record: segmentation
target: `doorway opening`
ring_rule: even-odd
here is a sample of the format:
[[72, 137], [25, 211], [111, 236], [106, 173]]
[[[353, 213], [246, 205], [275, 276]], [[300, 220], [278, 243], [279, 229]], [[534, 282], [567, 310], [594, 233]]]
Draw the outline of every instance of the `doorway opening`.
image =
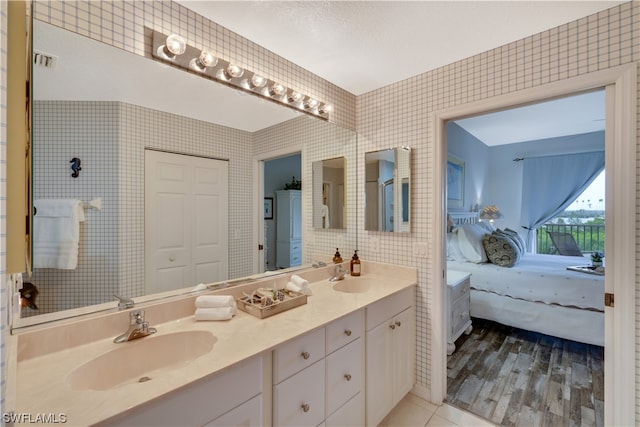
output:
[[270, 271], [300, 265], [302, 261], [302, 250], [301, 233], [302, 227], [301, 182], [301, 152], [263, 161], [263, 189], [265, 204], [265, 211], [263, 223], [264, 231], [264, 271]]

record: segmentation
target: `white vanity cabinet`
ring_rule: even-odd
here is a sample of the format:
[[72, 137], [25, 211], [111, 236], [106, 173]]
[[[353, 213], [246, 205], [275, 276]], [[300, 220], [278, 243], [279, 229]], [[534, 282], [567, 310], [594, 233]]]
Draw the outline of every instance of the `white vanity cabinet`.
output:
[[[209, 425], [216, 426], [259, 426], [264, 424], [262, 418], [262, 356], [256, 356], [232, 367], [218, 374], [212, 375], [160, 398], [108, 420], [101, 425], [119, 426], [124, 425], [147, 426]], [[143, 385], [152, 385], [153, 376], [149, 375], [152, 379]]]
[[283, 191], [276, 191], [276, 266], [280, 268], [287, 268], [293, 266], [302, 264], [302, 197], [300, 190], [287, 190]]
[[363, 350], [364, 310], [359, 310], [330, 323], [323, 328], [313, 331], [280, 346], [273, 351], [273, 426], [316, 426], [323, 423], [327, 426], [364, 426], [363, 388], [364, 380], [364, 357]]
[[409, 288], [373, 304], [366, 308], [366, 425], [377, 425], [400, 400], [410, 391], [413, 386], [415, 367], [415, 311], [414, 304], [415, 292], [414, 288]]

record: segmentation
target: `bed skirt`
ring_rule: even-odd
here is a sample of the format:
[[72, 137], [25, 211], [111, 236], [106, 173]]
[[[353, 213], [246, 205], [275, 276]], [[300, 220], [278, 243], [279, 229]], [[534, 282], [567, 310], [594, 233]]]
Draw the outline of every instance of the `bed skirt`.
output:
[[584, 343], [604, 346], [604, 312], [591, 310], [587, 310], [516, 299], [492, 293], [471, 289], [470, 315], [474, 317], [495, 321], [505, 325]]

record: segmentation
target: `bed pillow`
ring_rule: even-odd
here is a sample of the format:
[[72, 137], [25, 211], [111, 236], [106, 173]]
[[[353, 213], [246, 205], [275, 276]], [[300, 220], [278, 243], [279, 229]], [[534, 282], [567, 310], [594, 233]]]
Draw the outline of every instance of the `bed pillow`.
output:
[[478, 263], [483, 263], [488, 261], [482, 241], [483, 237], [487, 232], [485, 228], [478, 224], [464, 224], [456, 229], [455, 231], [458, 237], [458, 246], [462, 254], [469, 262]]
[[482, 240], [485, 251], [489, 261], [497, 265], [505, 267], [512, 267], [518, 263], [520, 259], [520, 252], [511, 238], [506, 236], [503, 236], [498, 233], [486, 234]]
[[468, 261], [460, 251], [458, 244], [458, 238], [456, 233], [447, 233], [447, 260], [451, 261], [464, 262]]

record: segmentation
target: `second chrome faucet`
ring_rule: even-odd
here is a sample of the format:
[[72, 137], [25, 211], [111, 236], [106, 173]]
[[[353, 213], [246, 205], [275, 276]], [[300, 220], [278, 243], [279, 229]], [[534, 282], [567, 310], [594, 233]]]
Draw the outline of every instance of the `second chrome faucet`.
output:
[[113, 343], [121, 343], [145, 337], [158, 331], [155, 328], [149, 327], [148, 322], [144, 318], [145, 313], [144, 310], [134, 310], [130, 312], [130, 322], [128, 330], [124, 333], [114, 338]]

